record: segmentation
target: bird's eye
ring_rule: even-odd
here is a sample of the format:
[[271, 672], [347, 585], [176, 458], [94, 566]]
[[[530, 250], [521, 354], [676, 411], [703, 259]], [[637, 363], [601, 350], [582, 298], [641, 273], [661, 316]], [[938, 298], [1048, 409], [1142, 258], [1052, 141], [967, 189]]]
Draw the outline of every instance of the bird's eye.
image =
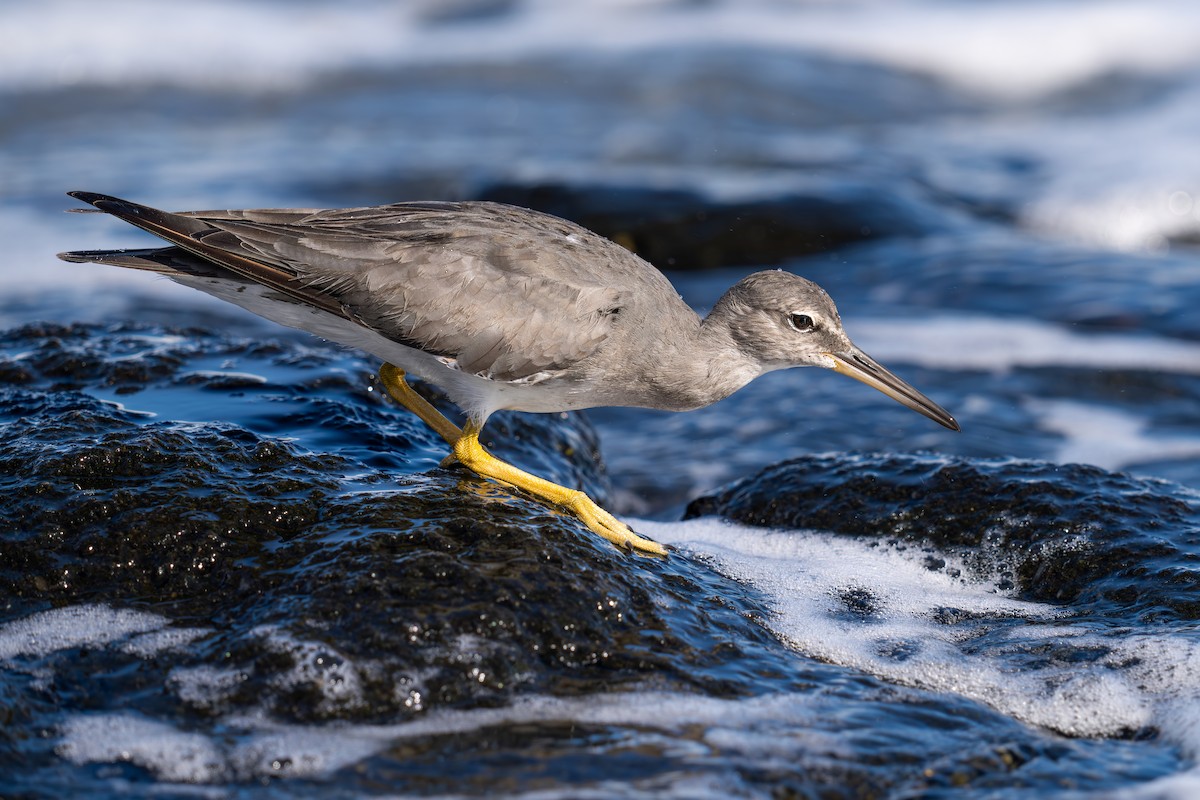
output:
[[802, 332], [814, 330], [817, 326], [813, 318], [808, 315], [795, 313], [790, 315], [789, 320], [790, 325], [795, 329]]

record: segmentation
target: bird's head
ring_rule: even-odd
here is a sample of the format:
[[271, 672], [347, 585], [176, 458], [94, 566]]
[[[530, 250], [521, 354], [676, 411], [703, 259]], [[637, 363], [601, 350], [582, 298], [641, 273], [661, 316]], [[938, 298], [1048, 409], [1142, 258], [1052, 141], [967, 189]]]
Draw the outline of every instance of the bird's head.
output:
[[867, 355], [852, 342], [843, 329], [837, 308], [827, 293], [817, 284], [787, 272], [776, 270], [754, 273], [738, 282], [719, 301], [708, 318], [724, 325], [743, 354], [760, 364], [763, 371], [802, 366], [818, 366], [828, 368], [872, 386], [902, 404], [953, 430], [959, 430], [959, 425], [948, 412]]

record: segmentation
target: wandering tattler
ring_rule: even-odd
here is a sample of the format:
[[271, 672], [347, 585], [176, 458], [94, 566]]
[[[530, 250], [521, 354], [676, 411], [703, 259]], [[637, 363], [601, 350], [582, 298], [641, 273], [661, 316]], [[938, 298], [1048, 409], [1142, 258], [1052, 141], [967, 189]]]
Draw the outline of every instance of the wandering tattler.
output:
[[[408, 202], [376, 207], [327, 210], [300, 209], [167, 212], [101, 194], [71, 191], [72, 196], [172, 243], [164, 248], [60, 253], [65, 261], [100, 263], [153, 271], [278, 322], [383, 358], [380, 378], [392, 397], [417, 415], [451, 445], [454, 458], [478, 474], [523, 489], [542, 500], [568, 508], [593, 531], [618, 546], [665, 555], [662, 545], [638, 535], [581, 492], [533, 476], [491, 455], [478, 441], [483, 424], [494, 411], [558, 412], [598, 406], [634, 406], [676, 411], [696, 409], [720, 400], [766, 372], [794, 366], [822, 366], [855, 378], [950, 429], [960, 427], [949, 413], [859, 350], [845, 334], [833, 301], [817, 284], [783, 271], [762, 271], [742, 279], [724, 294], [705, 318], [698, 317], [657, 269], [624, 248], [575, 224], [546, 214], [491, 202]], [[467, 417], [461, 430], [408, 386], [406, 372], [441, 387]]]

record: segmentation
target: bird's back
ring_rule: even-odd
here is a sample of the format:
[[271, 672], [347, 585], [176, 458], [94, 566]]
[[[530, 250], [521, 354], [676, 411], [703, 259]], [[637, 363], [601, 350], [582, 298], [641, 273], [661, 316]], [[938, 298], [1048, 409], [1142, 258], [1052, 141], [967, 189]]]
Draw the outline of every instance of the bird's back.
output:
[[[671, 284], [655, 268], [613, 242], [561, 218], [502, 204], [483, 202], [416, 202], [350, 209], [266, 209], [169, 213], [103, 195], [72, 193], [96, 207], [162, 237], [195, 256], [210, 270], [213, 264], [238, 279], [264, 284], [297, 300], [366, 327], [388, 339], [443, 358], [462, 371], [498, 381], [528, 381], [570, 370], [593, 356], [624, 326], [646, 323], [646, 309], [683, 306]], [[70, 260], [105, 260], [93, 254], [63, 254]], [[179, 257], [164, 272], [178, 271]]]

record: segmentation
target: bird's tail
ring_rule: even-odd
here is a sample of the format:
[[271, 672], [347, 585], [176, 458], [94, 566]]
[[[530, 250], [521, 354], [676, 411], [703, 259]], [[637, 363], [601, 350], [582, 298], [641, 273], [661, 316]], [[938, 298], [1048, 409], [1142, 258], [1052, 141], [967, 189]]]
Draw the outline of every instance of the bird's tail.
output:
[[[58, 257], [65, 261], [76, 263], [96, 263], [156, 272], [168, 275], [210, 276], [218, 274], [212, 264], [179, 246], [158, 248], [59, 252]], [[188, 237], [211, 230], [210, 226], [200, 222], [107, 195], [92, 192], [72, 191], [69, 195], [94, 206], [94, 208], [69, 210], [78, 213], [105, 212], [160, 236], [163, 229], [169, 229], [178, 236]]]
[[[179, 275], [205, 276], [218, 277], [218, 269], [209, 263], [178, 247], [171, 246], [159, 248], [76, 251], [58, 253], [57, 257], [64, 261], [75, 263], [96, 263], [154, 272], [170, 276]], [[223, 269], [220, 273], [227, 274]]]

